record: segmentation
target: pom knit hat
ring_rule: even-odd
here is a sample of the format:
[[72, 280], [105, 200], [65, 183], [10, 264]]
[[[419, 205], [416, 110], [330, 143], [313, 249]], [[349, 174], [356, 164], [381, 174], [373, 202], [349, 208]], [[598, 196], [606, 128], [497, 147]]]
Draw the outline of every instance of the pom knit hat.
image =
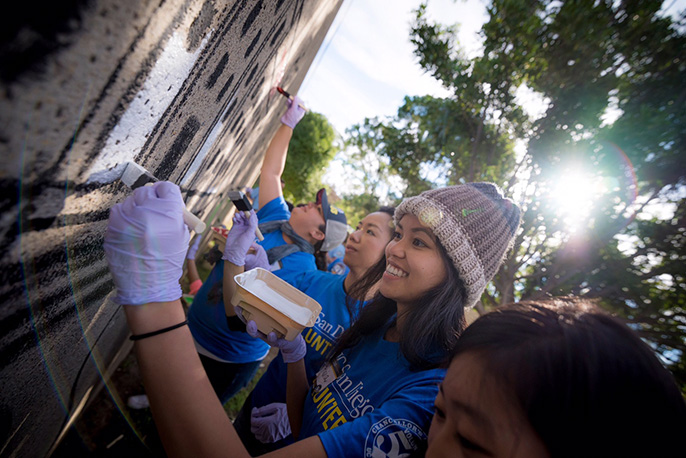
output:
[[499, 187], [493, 183], [477, 182], [425, 191], [417, 196], [405, 199], [395, 210], [395, 219], [396, 225], [406, 213], [414, 214], [421, 223], [430, 228], [448, 254], [465, 286], [467, 295], [464, 306], [469, 309], [478, 302], [487, 284], [495, 275], [514, 241], [514, 237], [520, 223], [520, 210], [512, 201], [504, 197]]

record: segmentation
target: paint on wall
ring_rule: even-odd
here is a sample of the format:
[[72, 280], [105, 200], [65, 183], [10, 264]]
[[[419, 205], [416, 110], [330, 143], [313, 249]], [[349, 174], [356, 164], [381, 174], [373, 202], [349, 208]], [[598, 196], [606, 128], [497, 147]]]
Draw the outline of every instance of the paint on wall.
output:
[[[208, 42], [212, 32], [207, 33], [197, 48], [192, 52], [187, 52], [185, 44], [188, 38], [180, 31], [175, 31], [169, 40], [164, 50], [150, 72], [140, 92], [136, 95], [123, 116], [108, 137], [104, 147], [89, 170], [87, 183], [109, 183], [120, 177], [121, 171], [117, 166], [132, 160], [140, 153], [150, 133], [160, 120], [193, 68], [201, 52]], [[111, 169], [113, 173], [106, 173]]]

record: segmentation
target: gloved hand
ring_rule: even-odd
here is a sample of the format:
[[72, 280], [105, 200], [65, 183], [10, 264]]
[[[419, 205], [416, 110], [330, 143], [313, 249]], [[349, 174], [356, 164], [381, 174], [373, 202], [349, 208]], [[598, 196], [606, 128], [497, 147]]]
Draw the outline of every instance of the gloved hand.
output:
[[301, 107], [303, 103], [300, 97], [294, 96], [293, 100], [287, 99], [288, 109], [281, 118], [281, 122], [285, 125], [294, 129], [295, 127], [303, 117], [306, 112], [306, 110]]
[[287, 405], [284, 403], [272, 403], [262, 407], [254, 407], [251, 412], [251, 431], [260, 442], [265, 443], [273, 443], [287, 437], [291, 434], [291, 430], [287, 410]]
[[243, 211], [236, 212], [233, 218], [233, 225], [227, 236], [226, 244], [222, 258], [238, 266], [245, 266], [246, 255], [251, 245], [255, 239], [255, 231], [258, 224], [258, 220], [254, 210], [249, 211], [250, 216], [246, 217]]
[[151, 302], [173, 301], [181, 297], [182, 291], [179, 283], [190, 237], [189, 231], [183, 220], [183, 210], [185, 206], [178, 186], [172, 183], [161, 181], [149, 186], [138, 187], [124, 202], [114, 205], [111, 209], [107, 228], [104, 239], [104, 251], [117, 291], [114, 299], [118, 304], [139, 305]]
[[271, 271], [271, 267], [268, 261], [267, 253], [264, 248], [255, 242], [253, 242], [246, 256], [245, 261], [245, 271], [251, 270], [258, 267]]
[[201, 236], [197, 236], [194, 242], [188, 250], [186, 257], [186, 259], [191, 260], [195, 260], [195, 256], [197, 252], [201, 238]]
[[[246, 323], [246, 332], [251, 336], [255, 338], [259, 338], [263, 340], [273, 347], [278, 347], [285, 363], [294, 363], [304, 358], [306, 354], [306, 345], [302, 334], [298, 334], [296, 338], [291, 341], [289, 341], [283, 338], [278, 338], [274, 332], [270, 332], [267, 336], [258, 330], [256, 322], [251, 320]], [[237, 313], [243, 320], [242, 312], [242, 308], [240, 314], [237, 309]]]

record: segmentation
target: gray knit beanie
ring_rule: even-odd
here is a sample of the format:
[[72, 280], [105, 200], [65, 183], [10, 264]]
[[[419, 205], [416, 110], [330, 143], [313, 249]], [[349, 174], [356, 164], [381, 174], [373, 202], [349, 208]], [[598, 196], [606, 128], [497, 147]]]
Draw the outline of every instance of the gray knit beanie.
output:
[[394, 218], [396, 225], [406, 213], [414, 214], [425, 225], [431, 229], [449, 255], [466, 289], [465, 308], [471, 308], [478, 302], [487, 284], [496, 274], [507, 253], [513, 244], [515, 235], [520, 223], [520, 210], [512, 201], [504, 197], [499, 187], [492, 183], [478, 182], [447, 187], [426, 191], [417, 196], [405, 199], [396, 209]]

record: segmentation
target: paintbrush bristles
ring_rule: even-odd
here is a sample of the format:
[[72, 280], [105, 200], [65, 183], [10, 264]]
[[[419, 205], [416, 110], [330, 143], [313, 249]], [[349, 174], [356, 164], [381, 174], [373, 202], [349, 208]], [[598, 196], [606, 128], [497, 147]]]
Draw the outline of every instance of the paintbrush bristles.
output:
[[132, 189], [135, 189], [148, 183], [159, 181], [145, 169], [139, 165], [133, 162], [128, 162], [126, 167], [121, 177], [121, 181], [127, 186]]

